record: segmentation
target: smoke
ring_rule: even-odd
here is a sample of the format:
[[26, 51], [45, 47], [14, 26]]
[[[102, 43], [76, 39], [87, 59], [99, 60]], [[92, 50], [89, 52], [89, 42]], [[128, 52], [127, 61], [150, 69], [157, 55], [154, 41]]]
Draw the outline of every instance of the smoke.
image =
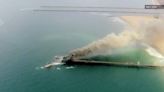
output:
[[144, 36], [143, 41], [143, 42], [154, 48], [156, 50], [161, 54], [164, 55], [164, 38], [163, 40], [164, 36], [164, 25], [163, 27], [164, 21], [158, 20], [154, 21], [149, 23], [151, 24], [147, 25], [146, 26], [143, 31], [146, 31], [144, 32], [143, 33], [143, 38]]
[[75, 50], [70, 53], [74, 55], [74, 57], [82, 57], [86, 56], [90, 54], [93, 54], [97, 52], [102, 52], [108, 50], [108, 51], [119, 48], [124, 47], [131, 44], [131, 45], [135, 43], [134, 42], [138, 39], [138, 35], [133, 31], [123, 31], [123, 32], [117, 35], [117, 34], [112, 33], [101, 39], [97, 41], [95, 41], [90, 44], [86, 46]]
[[[109, 34], [103, 38], [97, 41], [92, 42], [92, 43], [87, 45], [87, 46], [73, 50], [70, 54], [70, 55], [74, 55], [75, 58], [83, 57], [97, 53], [108, 51], [109, 53], [113, 53], [111, 52], [116, 49], [125, 47], [129, 46], [134, 47], [132, 46], [140, 45], [145, 48], [145, 47], [152, 48], [160, 55], [164, 55], [164, 25], [163, 27], [164, 21], [159, 18], [150, 17], [132, 16], [125, 16], [120, 18], [125, 21], [128, 25], [127, 26], [123, 31], [118, 34], [112, 33]], [[151, 52], [150, 54], [152, 55], [152, 53], [150, 50], [147, 52]]]

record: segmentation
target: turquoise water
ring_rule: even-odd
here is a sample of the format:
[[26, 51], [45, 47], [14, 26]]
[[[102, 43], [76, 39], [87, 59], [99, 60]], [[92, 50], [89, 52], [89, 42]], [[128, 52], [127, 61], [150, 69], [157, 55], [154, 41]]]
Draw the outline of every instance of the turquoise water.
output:
[[117, 67], [95, 66], [67, 66], [65, 65], [53, 67], [52, 69], [40, 69], [40, 67], [52, 61], [53, 57], [56, 55], [66, 55], [70, 51], [76, 48], [84, 46], [89, 43], [102, 37], [111, 32], [119, 32], [123, 27], [119, 24], [106, 19], [106, 17], [102, 17], [95, 15], [84, 14], [78, 13], [73, 14], [71, 13], [42, 13], [26, 12], [18, 11], [14, 10], [8, 10], [8, 15], [5, 15], [1, 12], [0, 40], [0, 92], [164, 92], [164, 71], [161, 69], [144, 69], [122, 68]]
[[151, 65], [156, 64], [160, 64], [159, 59], [153, 56], [149, 55], [147, 51], [144, 50], [146, 49], [140, 48], [134, 48], [128, 49], [129, 47], [125, 48], [124, 48], [117, 50], [117, 53], [109, 54], [100, 55], [100, 54], [92, 56], [90, 56], [82, 58], [82, 59], [87, 60], [102, 61], [118, 62], [125, 63], [142, 64], [147, 64]]

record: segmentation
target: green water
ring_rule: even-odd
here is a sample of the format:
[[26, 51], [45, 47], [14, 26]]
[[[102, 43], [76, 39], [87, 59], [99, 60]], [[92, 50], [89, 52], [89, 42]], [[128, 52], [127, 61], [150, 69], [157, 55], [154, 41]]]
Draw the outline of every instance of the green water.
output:
[[[123, 48], [117, 51], [120, 51], [120, 53], [108, 54], [102, 55], [98, 55], [86, 57], [85, 57], [81, 59], [87, 60], [102, 61], [118, 62], [126, 63], [130, 63], [137, 64], [137, 63], [144, 64], [152, 64], [152, 65], [156, 63], [156, 64], [159, 63], [159, 59], [158, 59], [155, 57], [148, 54], [149, 53], [144, 50], [145, 49], [139, 48], [135, 48], [128, 50], [128, 48]], [[121, 51], [123, 50], [124, 52]]]
[[[40, 69], [40, 67], [52, 61], [53, 57], [56, 55], [66, 55], [70, 51], [76, 48], [84, 46], [89, 43], [102, 37], [111, 32], [118, 32], [122, 29], [121, 25], [117, 23], [100, 16], [87, 14], [88, 13], [74, 13], [76, 14], [68, 13], [45, 13], [23, 12], [16, 8], [7, 4], [4, 4], [0, 7], [11, 7], [6, 11], [0, 11], [1, 14], [0, 17], [3, 22], [1, 22], [0, 31], [0, 92], [164, 92], [164, 73], [163, 69], [144, 69], [122, 68], [117, 67], [95, 66], [67, 66], [65, 65], [53, 67], [52, 69]], [[110, 56], [113, 61], [119, 58], [124, 59], [128, 59], [127, 57], [137, 61], [135, 57], [136, 52], [130, 52], [129, 54], [113, 56]], [[19, 7], [26, 7], [21, 3], [17, 3]], [[139, 52], [138, 53], [142, 55], [147, 55]], [[32, 3], [26, 3], [30, 5], [34, 3]], [[137, 54], [136, 56], [139, 57], [141, 56]], [[11, 4], [15, 2], [10, 2]], [[8, 0], [5, 1], [9, 2]]]

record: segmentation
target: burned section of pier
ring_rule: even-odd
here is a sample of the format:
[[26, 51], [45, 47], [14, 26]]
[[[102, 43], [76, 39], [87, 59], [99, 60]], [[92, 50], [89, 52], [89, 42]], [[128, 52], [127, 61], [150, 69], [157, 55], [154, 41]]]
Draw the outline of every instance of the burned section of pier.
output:
[[97, 61], [83, 60], [74, 58], [71, 56], [72, 57], [67, 57], [63, 59], [63, 62], [68, 65], [98, 65], [109, 66], [118, 67], [122, 67], [137, 68], [164, 68], [164, 65], [159, 65], [151, 64], [147, 64], [133, 63], [128, 63], [116, 62], [102, 61]]

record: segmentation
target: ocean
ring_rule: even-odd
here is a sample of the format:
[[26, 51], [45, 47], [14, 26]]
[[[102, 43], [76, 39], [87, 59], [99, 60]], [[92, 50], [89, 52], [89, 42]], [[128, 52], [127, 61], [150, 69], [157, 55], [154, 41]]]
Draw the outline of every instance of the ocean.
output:
[[[0, 22], [0, 92], [164, 92], [164, 73], [163, 69], [149, 69], [127, 68], [120, 67], [98, 66], [76, 65], [72, 66], [62, 65], [55, 66], [50, 69], [41, 69], [40, 67], [53, 61], [54, 56], [62, 56], [66, 55], [75, 48], [79, 48], [84, 46], [88, 44], [93, 41], [97, 40], [103, 37], [107, 34], [113, 32], [118, 33], [123, 29], [123, 25], [120, 24], [112, 20], [112, 19], [97, 15], [85, 13], [44, 13], [40, 12], [38, 13], [30, 11], [22, 11], [15, 7], [13, 9], [11, 8], [6, 11], [1, 11]], [[10, 5], [5, 4], [4, 7], [8, 6]], [[19, 8], [22, 4], [18, 4]], [[130, 56], [133, 51], [128, 55]]]

